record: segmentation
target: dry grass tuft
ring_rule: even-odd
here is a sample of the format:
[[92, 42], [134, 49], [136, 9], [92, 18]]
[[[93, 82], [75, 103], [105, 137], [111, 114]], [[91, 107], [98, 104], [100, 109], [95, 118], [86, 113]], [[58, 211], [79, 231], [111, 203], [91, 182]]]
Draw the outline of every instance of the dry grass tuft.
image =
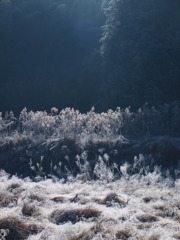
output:
[[158, 218], [156, 216], [145, 214], [140, 215], [136, 216], [136, 217], [139, 221], [144, 223], [147, 222], [154, 222], [158, 221]]
[[7, 218], [0, 219], [0, 229], [8, 229], [9, 231], [8, 235], [6, 236], [6, 240], [22, 240], [27, 239], [29, 235], [38, 233], [38, 232], [42, 230], [42, 228], [36, 225], [32, 224], [26, 224], [20, 220], [21, 219], [11, 217], [7, 217]]
[[178, 217], [177, 213], [174, 208], [174, 205], [165, 206], [163, 205], [156, 205], [155, 204], [154, 209], [157, 210], [156, 215], [157, 216], [164, 218], [178, 218], [177, 215]]
[[101, 224], [97, 223], [95, 225], [88, 230], [86, 231], [84, 231], [80, 234], [78, 236], [74, 236], [71, 240], [90, 240], [97, 234], [101, 232], [102, 234], [103, 230]]
[[21, 212], [22, 210], [22, 214], [25, 216], [29, 216], [28, 217], [35, 215], [33, 214], [37, 212], [37, 210], [34, 205], [28, 204], [24, 204], [24, 207], [23, 205]]
[[1, 193], [0, 196], [0, 207], [7, 207], [11, 205], [16, 205], [18, 200], [18, 198], [11, 194], [5, 193]]
[[88, 202], [90, 201], [88, 199], [78, 195], [77, 193], [73, 198], [70, 199], [70, 202], [78, 203], [77, 202], [80, 204], [82, 204], [82, 205], [87, 203]]
[[8, 190], [12, 191], [10, 190], [18, 188], [20, 187], [20, 184], [16, 183], [12, 183], [12, 184], [8, 186], [7, 190], [10, 191]]
[[109, 193], [104, 199], [98, 200], [96, 201], [99, 203], [105, 205], [109, 207], [113, 205], [113, 203], [117, 203], [119, 206], [124, 207], [127, 205], [127, 202], [123, 201], [125, 200], [120, 199], [116, 193]]
[[42, 202], [46, 199], [44, 197], [36, 194], [33, 194], [29, 196], [29, 199], [34, 200], [40, 202]]
[[137, 229], [143, 230], [146, 229], [147, 230], [151, 228], [153, 223], [151, 222], [152, 223], [146, 222], [144, 223], [142, 223], [137, 225]]
[[51, 200], [57, 203], [63, 203], [65, 200], [65, 198], [61, 196], [58, 196], [51, 199]]
[[180, 224], [180, 214], [177, 214], [174, 218], [174, 220], [178, 221]]
[[152, 207], [156, 210], [164, 211], [165, 209], [165, 208], [164, 204], [156, 204]]
[[174, 235], [173, 236], [174, 239], [180, 240], [180, 232]]
[[152, 201], [154, 199], [151, 197], [144, 197], [143, 200], [145, 203], [148, 203]]
[[175, 205], [180, 211], [180, 202], [176, 202]]
[[116, 238], [118, 239], [125, 240], [131, 237], [131, 235], [130, 230], [126, 229], [121, 229], [123, 230], [119, 230], [116, 234]]
[[90, 208], [87, 208], [83, 209], [75, 209], [64, 211], [66, 210], [56, 210], [51, 214], [50, 219], [57, 224], [65, 223], [66, 222], [70, 222], [75, 223], [81, 220], [81, 219], [85, 219], [96, 218], [100, 216], [101, 212], [95, 209]]
[[154, 234], [150, 234], [152, 235], [148, 237], [147, 240], [159, 240], [161, 236], [159, 235], [161, 234], [156, 233], [152, 233]]

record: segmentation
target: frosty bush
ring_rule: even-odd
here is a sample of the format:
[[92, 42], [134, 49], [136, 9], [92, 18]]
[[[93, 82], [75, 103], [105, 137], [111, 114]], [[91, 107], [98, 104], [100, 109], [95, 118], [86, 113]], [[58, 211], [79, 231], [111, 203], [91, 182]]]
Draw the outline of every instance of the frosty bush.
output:
[[126, 138], [135, 139], [147, 136], [165, 135], [178, 136], [180, 133], [179, 125], [180, 125], [180, 105], [176, 102], [171, 104], [166, 104], [157, 108], [153, 107], [150, 107], [146, 104], [136, 112], [132, 112], [130, 108], [122, 109], [118, 108], [114, 111], [110, 109], [106, 112], [98, 113], [92, 108], [88, 113], [81, 113], [73, 108], [65, 108], [58, 113], [58, 108], [52, 108], [50, 114], [45, 111], [36, 111], [38, 112], [29, 111], [25, 108], [21, 111], [20, 115], [17, 119], [12, 112], [6, 113], [3, 117], [0, 113], [0, 138], [17, 136], [25, 136], [36, 142], [42, 142], [48, 139], [68, 140], [68, 139], [73, 141], [80, 146], [86, 146], [87, 144], [100, 142], [103, 143], [114, 143], [118, 141], [122, 142]]

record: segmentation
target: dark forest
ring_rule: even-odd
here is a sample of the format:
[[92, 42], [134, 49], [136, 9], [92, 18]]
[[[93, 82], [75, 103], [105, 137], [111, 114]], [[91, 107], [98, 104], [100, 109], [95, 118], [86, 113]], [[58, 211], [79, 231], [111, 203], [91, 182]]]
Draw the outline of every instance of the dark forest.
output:
[[18, 114], [25, 106], [30, 110], [49, 110], [53, 105], [61, 109], [65, 107], [73, 107], [84, 112], [89, 111], [93, 105], [97, 111], [102, 111], [119, 106], [124, 107], [131, 106], [134, 110], [146, 103], [156, 106], [162, 104], [180, 100], [180, 79], [180, 17], [179, 12], [180, 4], [178, 0], [126, 0], [122, 1], [94, 0], [15, 0], [10, 1], [0, 0], [0, 111], [4, 112], [12, 110]]

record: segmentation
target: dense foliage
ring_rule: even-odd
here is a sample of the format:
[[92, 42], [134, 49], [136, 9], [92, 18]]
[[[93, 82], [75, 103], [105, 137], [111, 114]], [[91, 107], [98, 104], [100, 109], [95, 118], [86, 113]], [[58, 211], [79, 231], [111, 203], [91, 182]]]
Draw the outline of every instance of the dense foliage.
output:
[[98, 79], [97, 66], [92, 55], [95, 48], [99, 47], [99, 41], [101, 34], [101, 27], [103, 20], [103, 13], [101, 10], [101, 0], [27, 0], [5, 1], [0, 1], [0, 66], [1, 70], [0, 79], [0, 111], [12, 110], [18, 113], [24, 106], [35, 109], [48, 109], [55, 105], [61, 108], [69, 106], [75, 107], [83, 110], [90, 109], [93, 101], [97, 101], [99, 85], [99, 81], [95, 83], [95, 71], [97, 75], [96, 80]]
[[180, 5], [178, 0], [102, 0], [28, 0], [0, 0], [0, 64], [1, 68], [0, 85], [0, 111], [13, 110], [17, 113], [25, 106], [35, 110], [49, 109], [55, 105], [59, 108], [72, 107], [77, 108], [84, 112], [88, 110], [94, 105], [99, 110], [115, 109], [118, 105], [125, 107], [130, 105], [136, 109], [146, 102], [156, 105], [180, 99], [179, 95], [180, 85], [179, 77], [180, 73], [180, 17], [179, 13]]
[[108, 76], [107, 91], [108, 96], [107, 103], [110, 99], [110, 105], [129, 103], [134, 106], [141, 104], [146, 101], [152, 104], [167, 102], [176, 99], [180, 99], [179, 95], [180, 85], [179, 77], [180, 75], [180, 15], [179, 16], [180, 5], [179, 1], [161, 0], [121, 0], [113, 0], [109, 1], [103, 1], [106, 3], [104, 9], [107, 19], [103, 29], [101, 51], [104, 58]]

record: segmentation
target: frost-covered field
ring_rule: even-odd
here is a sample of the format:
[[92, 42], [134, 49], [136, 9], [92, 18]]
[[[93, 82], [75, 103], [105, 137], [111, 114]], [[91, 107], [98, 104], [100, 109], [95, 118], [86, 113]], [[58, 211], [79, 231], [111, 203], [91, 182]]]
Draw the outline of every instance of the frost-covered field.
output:
[[79, 173], [91, 172], [90, 179], [94, 178], [93, 173], [96, 165], [113, 168], [115, 165], [120, 166], [126, 162], [132, 163], [134, 158], [143, 154], [145, 157], [141, 165], [136, 168], [149, 166], [151, 172], [156, 164], [168, 170], [179, 169], [180, 151], [180, 107], [178, 103], [174, 103], [170, 105], [166, 104], [157, 108], [144, 106], [136, 112], [132, 112], [130, 108], [122, 109], [118, 108], [114, 111], [110, 109], [106, 112], [98, 113], [92, 108], [88, 113], [81, 113], [77, 110], [69, 108], [64, 109], [59, 112], [57, 108], [52, 108], [50, 113], [40, 111], [34, 112], [23, 109], [18, 118], [11, 112], [4, 115], [0, 114], [0, 168], [11, 174], [17, 174], [22, 177], [33, 176], [37, 173], [41, 175], [55, 175], [61, 178], [65, 178], [70, 173], [75, 176]]
[[59, 181], [45, 180], [37, 182], [33, 182], [28, 179], [20, 179], [14, 176], [10, 178], [3, 172], [1, 172], [0, 182], [1, 186], [0, 191], [0, 224], [1, 234], [5, 236], [0, 239], [13, 240], [27, 239], [32, 240], [46, 239], [57, 240], [95, 240], [105, 239], [109, 240], [118, 239], [147, 239], [151, 240], [160, 239], [180, 239], [180, 180], [173, 181], [169, 178], [163, 179], [158, 172], [149, 173], [145, 176], [136, 175], [132, 176], [127, 175], [124, 165], [124, 173], [120, 179], [109, 183], [102, 181], [93, 181], [83, 182], [73, 178], [70, 182], [63, 183]]
[[43, 112], [28, 112], [25, 108], [17, 119], [12, 112], [0, 116], [0, 176], [0, 240], [78, 240], [92, 240], [139, 239], [146, 240], [166, 239], [180, 239], [180, 127], [180, 108], [178, 104], [161, 106], [157, 109], [144, 106], [136, 112], [131, 112], [129, 108], [123, 110], [118, 108], [114, 111], [110, 110], [102, 113], [96, 113], [93, 108], [86, 114], [73, 109], [67, 108], [58, 113], [57, 108], [52, 108], [51, 113]]

